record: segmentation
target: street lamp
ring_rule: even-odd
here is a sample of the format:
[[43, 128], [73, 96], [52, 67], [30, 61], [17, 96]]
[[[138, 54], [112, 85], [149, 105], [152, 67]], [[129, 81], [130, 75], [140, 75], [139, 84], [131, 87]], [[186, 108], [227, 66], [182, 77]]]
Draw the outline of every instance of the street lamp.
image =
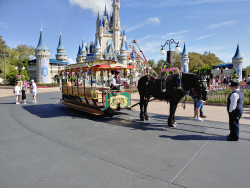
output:
[[172, 44], [176, 44], [175, 52], [178, 54], [180, 52], [180, 48], [178, 44], [179, 44], [179, 40], [177, 43], [173, 40], [175, 39], [170, 39], [172, 40], [167, 40], [163, 46], [162, 44], [162, 47], [160, 51], [160, 54], [163, 55], [165, 54], [165, 50], [164, 48], [168, 43], [169, 45], [169, 51], [167, 51], [167, 62], [169, 63], [169, 67], [173, 60], [173, 51], [171, 51], [171, 49], [170, 45]]
[[3, 57], [4, 61], [4, 68], [5, 82], [5, 87], [6, 85], [6, 70], [5, 61], [5, 57], [10, 57], [10, 55], [7, 51], [6, 53], [5, 50], [2, 52], [0, 52], [0, 57]]
[[[24, 71], [25, 69], [25, 67], [23, 65], [22, 68], [19, 68], [19, 74], [21, 74], [23, 68]], [[16, 65], [15, 69], [18, 70], [18, 67]]]

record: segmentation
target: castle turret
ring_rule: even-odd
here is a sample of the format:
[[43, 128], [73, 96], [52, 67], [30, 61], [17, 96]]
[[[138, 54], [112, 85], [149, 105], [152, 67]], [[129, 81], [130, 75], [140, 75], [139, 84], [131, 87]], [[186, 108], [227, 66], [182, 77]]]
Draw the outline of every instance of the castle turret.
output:
[[46, 45], [44, 40], [43, 35], [42, 26], [41, 29], [39, 41], [38, 45], [35, 50], [36, 62], [36, 80], [34, 80], [38, 83], [49, 83], [50, 81], [50, 74], [48, 68], [49, 70], [49, 63], [50, 51]]
[[99, 25], [101, 21], [101, 20], [99, 16], [99, 7], [98, 9], [98, 14], [96, 24], [96, 32], [99, 28]]
[[242, 65], [243, 61], [243, 57], [240, 52], [239, 43], [238, 43], [236, 51], [234, 57], [232, 58], [233, 68], [237, 70], [237, 74], [239, 78], [239, 81], [242, 81], [242, 67], [243, 69]]
[[82, 45], [80, 53], [80, 62], [84, 61], [84, 59], [85, 61], [87, 56], [86, 53], [87, 55], [86, 47], [84, 41], [84, 40], [83, 38]]
[[56, 60], [62, 61], [63, 62], [67, 62], [67, 56], [65, 47], [63, 46], [62, 39], [62, 35], [60, 31], [59, 43], [57, 49]]
[[185, 42], [184, 45], [184, 49], [183, 47], [182, 57], [180, 61], [181, 67], [181, 71], [187, 73], [189, 72], [189, 62], [188, 53], [186, 49]]
[[81, 57], [80, 56], [81, 49], [80, 42], [79, 40], [79, 46], [77, 55], [76, 62], [79, 63]]
[[119, 11], [120, 7], [120, 0], [115, 0], [115, 2], [114, 0], [112, 4], [113, 10], [113, 28], [112, 26], [113, 35], [114, 47], [116, 52], [119, 51], [120, 43], [120, 30], [121, 32], [120, 23]]
[[122, 64], [127, 65], [127, 57], [125, 43], [124, 39], [122, 39], [122, 43], [120, 51], [119, 59], [119, 63]]
[[100, 45], [103, 46], [102, 44], [103, 34], [103, 26], [101, 22], [99, 24], [99, 33]]
[[101, 48], [98, 36], [96, 39], [96, 44], [95, 48], [94, 59], [100, 59], [101, 52]]

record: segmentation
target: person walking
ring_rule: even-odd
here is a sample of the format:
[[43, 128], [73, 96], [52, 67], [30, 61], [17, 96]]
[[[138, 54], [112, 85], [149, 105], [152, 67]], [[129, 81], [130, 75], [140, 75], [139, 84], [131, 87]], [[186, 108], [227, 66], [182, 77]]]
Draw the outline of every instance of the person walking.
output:
[[21, 104], [19, 103], [20, 99], [20, 95], [21, 91], [20, 84], [18, 81], [17, 84], [14, 89], [14, 93], [16, 96], [16, 104]]
[[27, 104], [26, 101], [26, 95], [27, 97], [26, 93], [26, 89], [24, 84], [21, 91], [22, 93], [22, 104]]
[[240, 84], [241, 83], [236, 80], [232, 80], [231, 82], [230, 89], [233, 91], [228, 98], [227, 103], [227, 109], [229, 116], [229, 127], [230, 133], [227, 137], [227, 140], [230, 141], [238, 141], [239, 137], [239, 121], [243, 113], [243, 105], [244, 95], [240, 90], [239, 88]]
[[35, 82], [33, 81], [35, 80], [31, 80], [31, 84], [30, 88], [33, 99], [33, 103], [37, 103], [36, 97], [37, 91], [37, 87]]

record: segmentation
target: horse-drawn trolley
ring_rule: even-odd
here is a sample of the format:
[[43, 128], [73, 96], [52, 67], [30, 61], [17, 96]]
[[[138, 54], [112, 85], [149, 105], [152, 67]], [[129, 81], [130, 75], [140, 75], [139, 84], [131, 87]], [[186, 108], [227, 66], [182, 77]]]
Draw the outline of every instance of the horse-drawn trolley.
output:
[[[112, 60], [96, 60], [83, 63], [69, 65], [65, 67], [65, 69], [59, 71], [60, 81], [62, 84], [62, 97], [61, 102], [63, 105], [96, 115], [101, 115], [105, 113], [114, 110], [118, 110], [126, 108], [130, 108], [131, 104], [131, 69], [133, 69], [133, 65], [128, 65], [118, 64]], [[114, 90], [111, 85], [111, 81], [113, 77], [112, 72], [120, 71], [124, 78], [129, 78], [130, 84], [126, 83], [118, 90]]]

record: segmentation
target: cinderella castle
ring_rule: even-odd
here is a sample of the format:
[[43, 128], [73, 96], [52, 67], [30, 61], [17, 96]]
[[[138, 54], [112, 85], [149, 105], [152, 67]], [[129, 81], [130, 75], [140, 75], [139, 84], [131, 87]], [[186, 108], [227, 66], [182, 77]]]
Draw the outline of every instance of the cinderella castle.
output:
[[[105, 9], [101, 18], [98, 9], [98, 14], [97, 18], [96, 25], [95, 41], [91, 42], [89, 46], [85, 43], [83, 38], [82, 45], [79, 44], [79, 48], [76, 60], [77, 63], [83, 63], [87, 61], [99, 59], [109, 59], [117, 61], [118, 63], [127, 65], [129, 59], [136, 59], [133, 51], [131, 55], [129, 52], [127, 43], [126, 39], [126, 35], [125, 28], [123, 30], [120, 26], [120, 18], [119, 14], [120, 4], [120, 0], [114, 0], [112, 4], [113, 12], [109, 15], [105, 4]], [[140, 59], [138, 63], [136, 64], [140, 63]], [[138, 57], [137, 60], [138, 62]]]
[[[135, 54], [134, 50], [130, 53], [127, 46], [125, 27], [123, 30], [120, 26], [120, 18], [119, 14], [120, 6], [120, 0], [114, 0], [112, 4], [113, 12], [109, 15], [105, 4], [105, 9], [101, 18], [98, 10], [96, 25], [95, 41], [91, 41], [89, 45], [82, 40], [82, 44], [79, 46], [76, 61], [78, 63], [82, 63], [93, 60], [102, 59], [107, 59], [114, 60], [121, 64], [128, 65], [131, 61], [135, 66], [137, 71], [141, 69], [141, 62], [139, 57]], [[35, 82], [42, 83], [51, 83], [55, 82], [58, 78], [58, 70], [64, 69], [64, 66], [68, 64], [66, 50], [64, 46], [62, 40], [62, 36], [60, 32], [59, 42], [57, 48], [56, 59], [50, 59], [50, 50], [46, 45], [43, 36], [42, 26], [39, 40], [38, 45], [35, 49], [35, 54], [36, 58], [28, 62], [29, 64], [28, 69], [30, 76], [30, 78], [35, 80]]]

